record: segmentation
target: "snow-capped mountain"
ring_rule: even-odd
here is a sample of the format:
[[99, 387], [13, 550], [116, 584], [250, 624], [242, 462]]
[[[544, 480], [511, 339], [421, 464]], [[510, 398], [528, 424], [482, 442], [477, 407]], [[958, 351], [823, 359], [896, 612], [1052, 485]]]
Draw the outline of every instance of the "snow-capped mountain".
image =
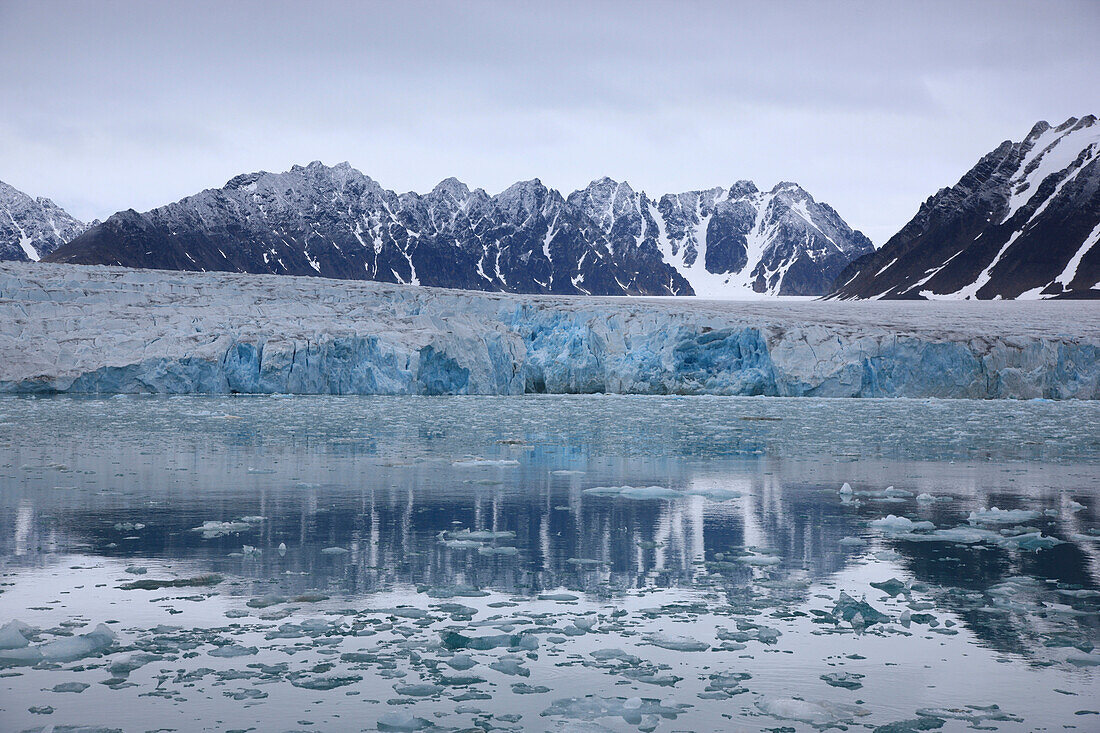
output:
[[84, 231], [87, 225], [75, 219], [49, 199], [41, 198], [35, 199], [0, 180], [0, 260], [36, 261], [49, 254]]
[[146, 213], [123, 211], [89, 230], [50, 257], [50, 261], [168, 269], [308, 275], [520, 293], [742, 296], [773, 295], [819, 295], [828, 292], [835, 276], [852, 260], [874, 249], [869, 240], [795, 184], [783, 183], [764, 193], [745, 180], [733, 186], [653, 198], [606, 177], [567, 197], [535, 180], [516, 183], [495, 197], [450, 178], [426, 194], [395, 194], [345, 163], [330, 168], [316, 162], [278, 174], [262, 172], [233, 177], [223, 188], [208, 190]]
[[836, 298], [990, 298], [1100, 297], [1100, 167], [1100, 127], [1095, 116], [1071, 118], [1056, 128], [1040, 121], [1022, 142], [1006, 141], [979, 161], [954, 187], [941, 190], [923, 204], [915, 217], [879, 250], [853, 263], [837, 280]]

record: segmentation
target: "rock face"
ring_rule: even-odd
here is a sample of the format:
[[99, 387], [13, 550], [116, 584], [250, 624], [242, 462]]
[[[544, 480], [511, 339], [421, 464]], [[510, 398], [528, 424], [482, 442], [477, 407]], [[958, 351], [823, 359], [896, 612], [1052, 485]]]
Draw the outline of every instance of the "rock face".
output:
[[209, 273], [183, 273], [9, 262], [0, 269], [0, 393], [186, 393], [467, 394], [577, 393], [710, 394], [844, 397], [1100, 398], [1100, 302], [696, 302], [498, 294], [305, 278]]
[[979, 298], [1100, 297], [1100, 174], [1100, 125], [1094, 115], [1079, 119], [1071, 118], [1056, 128], [1040, 121], [1021, 143], [1006, 141], [979, 161], [953, 188], [944, 189], [928, 199], [909, 223], [877, 251], [854, 262], [837, 280], [836, 298]]
[[536, 180], [517, 183], [494, 197], [449, 178], [425, 195], [391, 192], [345, 163], [330, 168], [316, 162], [278, 174], [263, 172], [237, 176], [220, 189], [211, 189], [143, 214], [130, 210], [114, 215], [53, 254], [49, 261], [163, 269], [306, 275], [490, 291], [561, 294], [754, 296], [761, 295], [823, 295], [848, 262], [874, 249], [869, 240], [795, 184], [783, 182], [767, 193], [742, 180], [728, 190], [720, 188], [651, 198], [607, 177], [565, 197]]
[[0, 180], [0, 260], [36, 261], [49, 254], [84, 231], [86, 226], [45, 197], [35, 199]]

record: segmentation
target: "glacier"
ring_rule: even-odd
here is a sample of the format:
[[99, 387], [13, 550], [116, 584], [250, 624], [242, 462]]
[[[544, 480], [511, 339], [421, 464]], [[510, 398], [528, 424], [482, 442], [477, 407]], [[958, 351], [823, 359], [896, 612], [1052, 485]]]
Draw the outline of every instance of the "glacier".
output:
[[848, 397], [1097, 399], [1100, 395], [1100, 303], [1093, 301], [892, 302], [710, 301], [693, 298], [586, 297], [504, 294], [302, 277], [140, 270], [112, 267], [10, 262], [0, 265], [0, 392], [12, 394], [113, 393], [517, 395], [527, 393], [617, 393]]

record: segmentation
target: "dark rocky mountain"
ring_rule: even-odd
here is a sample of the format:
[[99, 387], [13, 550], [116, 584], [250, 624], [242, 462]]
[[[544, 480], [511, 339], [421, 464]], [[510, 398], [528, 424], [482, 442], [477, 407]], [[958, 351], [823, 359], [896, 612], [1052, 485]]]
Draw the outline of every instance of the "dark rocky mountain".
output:
[[1095, 116], [1070, 119], [1056, 127], [1040, 121], [1022, 142], [1006, 141], [984, 157], [953, 187], [939, 191], [922, 205], [916, 216], [881, 248], [855, 261], [837, 279], [835, 298], [980, 298], [1097, 297], [1100, 293], [1100, 170], [1100, 127]]
[[782, 183], [766, 193], [744, 180], [727, 190], [720, 188], [652, 198], [625, 183], [603, 178], [565, 197], [536, 180], [517, 183], [495, 196], [448, 178], [426, 194], [391, 192], [345, 163], [330, 168], [316, 162], [277, 174], [262, 172], [238, 176], [219, 189], [211, 189], [144, 214], [126, 210], [91, 228], [47, 259], [58, 262], [169, 269], [307, 275], [522, 293], [742, 296], [827, 294], [836, 275], [855, 258], [874, 250], [870, 241], [794, 183]]
[[84, 231], [87, 225], [75, 219], [49, 199], [40, 197], [36, 199], [0, 180], [0, 260], [36, 261], [52, 252]]

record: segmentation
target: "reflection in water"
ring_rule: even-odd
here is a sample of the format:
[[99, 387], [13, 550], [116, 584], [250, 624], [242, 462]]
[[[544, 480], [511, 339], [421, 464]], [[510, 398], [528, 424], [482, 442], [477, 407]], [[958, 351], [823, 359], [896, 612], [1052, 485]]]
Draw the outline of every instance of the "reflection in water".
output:
[[[176, 691], [190, 725], [296, 713], [294, 693], [268, 698], [269, 683], [316, 691], [343, 674], [315, 721], [327, 729], [385, 728], [544, 727], [580, 721], [643, 730], [675, 716], [674, 729], [880, 724], [1029, 726], [1062, 724], [1088, 715], [1087, 696], [1100, 692], [1095, 678], [1099, 568], [1096, 478], [1100, 477], [1100, 408], [1086, 404], [680, 398], [349, 398], [8, 399], [0, 403], [0, 557], [9, 586], [0, 597], [0, 622], [20, 618], [33, 655], [57, 638], [111, 619], [122, 632], [113, 647], [59, 662], [5, 650], [0, 630], [0, 663], [20, 672], [0, 682], [58, 712], [35, 713], [22, 704], [0, 703], [0, 719], [21, 730], [41, 715], [84, 715], [57, 722], [127, 723], [141, 730], [166, 713], [148, 700], [123, 713], [105, 691], [79, 693], [87, 705], [64, 708], [67, 696], [36, 691], [107, 666], [121, 653], [156, 653], [143, 673], [127, 674], [139, 696], [178, 673], [257, 682], [225, 700]], [[446, 640], [496, 629], [510, 634], [497, 651], [479, 648], [479, 682], [451, 686], [442, 670], [457, 650]], [[261, 665], [238, 679], [202, 655], [200, 670], [181, 649], [224, 649]], [[192, 630], [194, 644], [165, 651], [166, 623]], [[141, 589], [140, 581], [191, 580], [211, 574], [221, 577], [176, 588]], [[361, 693], [354, 725], [339, 722], [346, 692]], [[385, 662], [364, 656], [356, 639], [380, 635], [392, 639], [374, 648]], [[303, 632], [302, 620], [320, 614], [325, 632]], [[312, 656], [310, 665], [271, 671], [270, 665]], [[1009, 695], [1014, 689], [1030, 691], [1026, 706]], [[995, 506], [1016, 514], [970, 515]], [[598, 650], [620, 648], [624, 657], [602, 658]], [[389, 620], [384, 609], [413, 608]], [[460, 711], [477, 699], [480, 713]]]

